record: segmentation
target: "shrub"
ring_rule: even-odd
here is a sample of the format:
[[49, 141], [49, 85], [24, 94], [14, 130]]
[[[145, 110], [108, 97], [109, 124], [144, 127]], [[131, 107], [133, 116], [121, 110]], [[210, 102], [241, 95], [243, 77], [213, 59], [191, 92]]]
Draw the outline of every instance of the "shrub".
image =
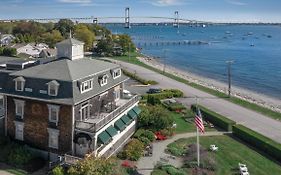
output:
[[153, 105], [161, 104], [160, 98], [156, 96], [150, 95], [148, 95], [147, 98], [147, 103]]
[[149, 130], [141, 129], [137, 130], [137, 131], [134, 135], [134, 137], [138, 139], [142, 137], [146, 138], [151, 142], [155, 140], [155, 136], [153, 132]]
[[153, 131], [158, 131], [172, 126], [173, 121], [173, 117], [168, 114], [167, 109], [160, 105], [156, 105], [158, 106], [147, 106], [144, 108], [142, 108], [142, 112], [140, 115], [138, 119], [138, 123], [139, 127], [143, 127], [147, 129], [149, 129]]
[[179, 90], [175, 89], [167, 89], [163, 90], [161, 93], [151, 94], [147, 94], [142, 96], [143, 99], [148, 99], [148, 97], [152, 98], [153, 96], [155, 99], [159, 99], [160, 100], [174, 97], [178, 98], [179, 97], [183, 97], [183, 92]]
[[166, 166], [162, 166], [161, 169], [165, 171], [170, 175], [185, 175], [185, 173], [181, 170], [178, 169], [171, 165], [164, 165]]
[[156, 81], [152, 80], [146, 80], [140, 77], [135, 74], [130, 72], [123, 69], [122, 70], [122, 71], [124, 74], [125, 75], [133, 79], [134, 79], [139, 82], [145, 85], [154, 85], [158, 84]]
[[183, 104], [177, 103], [174, 103], [167, 105], [167, 107], [170, 111], [185, 110], [186, 108]]
[[33, 157], [32, 155], [28, 150], [21, 146], [17, 146], [16, 144], [15, 148], [11, 148], [11, 150], [8, 156], [8, 163], [18, 166], [24, 165], [25, 164], [29, 162]]
[[52, 170], [52, 174], [55, 175], [64, 175], [65, 174], [64, 171], [63, 167], [59, 166], [57, 166]]
[[142, 156], [144, 148], [144, 144], [140, 141], [137, 139], [133, 139], [125, 146], [124, 153], [125, 154], [127, 159], [134, 161], [136, 161]]
[[273, 140], [258, 133], [252, 130], [241, 125], [237, 125], [233, 126], [233, 132], [234, 136], [235, 136], [251, 145], [256, 148], [273, 157], [279, 161], [281, 161], [281, 144], [278, 143]]
[[162, 135], [170, 137], [174, 135], [175, 129], [176, 128], [168, 128], [160, 130], [160, 132]]
[[[236, 122], [229, 119], [221, 115], [206, 108], [200, 105], [198, 105], [199, 108], [203, 116], [203, 120], [205, 118], [207, 120], [211, 122], [215, 125], [227, 131], [232, 131], [232, 126], [236, 124]], [[193, 106], [191, 107], [194, 112], [196, 111], [196, 107], [195, 105], [191, 105]]]

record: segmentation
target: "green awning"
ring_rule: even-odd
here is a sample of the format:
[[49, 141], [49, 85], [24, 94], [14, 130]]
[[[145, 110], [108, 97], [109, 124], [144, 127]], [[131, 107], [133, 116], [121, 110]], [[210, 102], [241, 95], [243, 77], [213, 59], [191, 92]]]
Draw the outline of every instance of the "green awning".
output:
[[139, 115], [141, 113], [141, 109], [137, 106], [136, 105], [133, 109], [136, 114]]
[[117, 134], [117, 130], [112, 126], [111, 126], [107, 128], [106, 131], [111, 137], [115, 136]]
[[121, 118], [122, 121], [127, 125], [131, 122], [132, 118], [131, 120], [127, 115], [123, 115]]
[[126, 126], [124, 122], [120, 119], [116, 121], [114, 125], [114, 127], [118, 129], [119, 131], [123, 131], [124, 130]]
[[137, 113], [132, 109], [128, 112], [128, 115], [131, 119], [135, 119], [137, 117]]
[[107, 144], [109, 142], [111, 138], [109, 134], [105, 131], [102, 132], [102, 133], [98, 135], [98, 139], [104, 144]]

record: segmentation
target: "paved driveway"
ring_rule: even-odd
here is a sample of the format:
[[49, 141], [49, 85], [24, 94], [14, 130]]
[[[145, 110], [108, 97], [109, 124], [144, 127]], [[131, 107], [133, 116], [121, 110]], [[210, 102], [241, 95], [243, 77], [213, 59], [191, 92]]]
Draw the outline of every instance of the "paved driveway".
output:
[[[119, 64], [128, 70], [128, 71], [135, 72], [141, 77], [159, 82], [158, 87], [167, 88], [174, 88], [182, 90], [187, 97], [196, 97], [194, 96], [203, 97], [208, 97], [208, 99], [204, 98], [200, 98], [198, 102], [202, 105], [233, 120], [240, 124], [245, 125], [245, 126], [254, 130], [280, 143], [281, 143], [281, 122], [270, 118], [251, 110], [245, 108], [225, 100], [217, 98], [214, 96], [204, 92], [196, 89], [185, 84], [172, 79], [137, 65], [132, 64], [119, 61], [115, 61]], [[195, 103], [195, 98], [186, 98], [181, 101], [184, 103]]]

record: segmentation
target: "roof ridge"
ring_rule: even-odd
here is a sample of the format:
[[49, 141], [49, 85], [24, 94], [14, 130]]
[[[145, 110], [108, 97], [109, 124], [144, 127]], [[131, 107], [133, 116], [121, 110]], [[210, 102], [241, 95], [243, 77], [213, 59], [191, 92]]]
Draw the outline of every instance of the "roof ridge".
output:
[[73, 80], [73, 77], [70, 70], [70, 66], [69, 62], [71, 62], [67, 59], [64, 59], [66, 63], [68, 74], [70, 79]]

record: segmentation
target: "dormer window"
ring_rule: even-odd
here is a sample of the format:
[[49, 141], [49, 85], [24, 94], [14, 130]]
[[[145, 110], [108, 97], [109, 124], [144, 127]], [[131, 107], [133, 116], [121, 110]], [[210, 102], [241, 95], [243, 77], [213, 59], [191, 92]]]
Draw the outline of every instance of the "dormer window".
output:
[[57, 96], [58, 94], [59, 85], [61, 85], [55, 80], [52, 81], [48, 83], [47, 82], [48, 88], [48, 95], [51, 96]]
[[115, 79], [121, 76], [121, 69], [116, 69], [112, 71], [113, 79]]
[[93, 89], [93, 79], [89, 79], [91, 80], [87, 80], [81, 83], [80, 86], [81, 93], [83, 93], [89, 91]]
[[15, 83], [15, 90], [18, 91], [23, 91], [24, 89], [25, 83], [25, 79], [22, 77], [18, 77], [14, 79]]
[[99, 80], [100, 85], [103, 86], [107, 84], [108, 76], [106, 73], [105, 75], [101, 76]]

